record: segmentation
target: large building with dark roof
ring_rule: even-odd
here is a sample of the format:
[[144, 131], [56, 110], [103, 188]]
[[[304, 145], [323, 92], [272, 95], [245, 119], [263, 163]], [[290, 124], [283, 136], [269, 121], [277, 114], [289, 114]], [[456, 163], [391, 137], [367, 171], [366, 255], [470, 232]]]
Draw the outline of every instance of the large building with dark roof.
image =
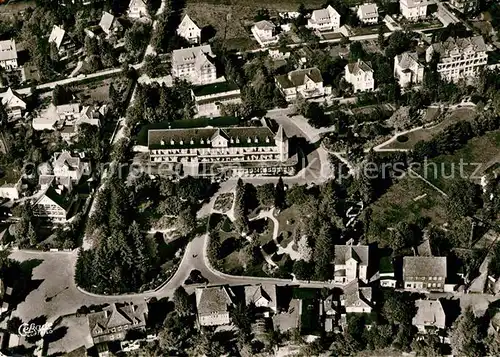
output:
[[437, 66], [437, 70], [443, 80], [457, 82], [461, 79], [469, 80], [475, 78], [486, 65], [488, 61], [488, 48], [482, 36], [476, 36], [467, 38], [450, 38], [443, 42], [433, 44], [426, 49], [426, 61], [431, 62], [437, 53], [439, 60]]
[[193, 176], [216, 176], [222, 174], [230, 176], [263, 175], [286, 175], [293, 174], [296, 166], [296, 158], [290, 158], [289, 147], [289, 140], [283, 128], [279, 127], [276, 133], [268, 127], [262, 127], [195, 128], [191, 129], [153, 129], [148, 131], [148, 148], [151, 162], [160, 165], [164, 168], [171, 167]]
[[403, 258], [403, 280], [404, 288], [409, 290], [430, 291], [443, 291], [447, 275], [447, 264], [446, 257], [434, 257], [412, 256], [407, 256]]

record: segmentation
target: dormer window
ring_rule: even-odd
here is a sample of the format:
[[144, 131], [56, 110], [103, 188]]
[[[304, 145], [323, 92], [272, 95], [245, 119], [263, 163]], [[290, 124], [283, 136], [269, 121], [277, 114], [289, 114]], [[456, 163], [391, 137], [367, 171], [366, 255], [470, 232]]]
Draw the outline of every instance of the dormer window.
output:
[[269, 137], [267, 135], [266, 137], [266, 143], [269, 143], [270, 141]]
[[181, 145], [185, 144], [183, 142], [183, 140], [180, 140], [179, 144]]
[[240, 142], [239, 137], [236, 138], [236, 143], [239, 144]]
[[160, 143], [163, 147], [165, 145], [165, 141], [163, 140], [161, 140]]
[[231, 136], [230, 141], [231, 144], [234, 143], [234, 140]]
[[247, 139], [248, 144], [249, 143], [253, 142], [252, 141], [250, 137]]
[[200, 141], [200, 144], [204, 145], [202, 144], [204, 144], [204, 140], [202, 138]]
[[210, 144], [210, 139], [207, 139], [207, 144]]
[[255, 136], [254, 142], [257, 143], [259, 142], [258, 138], [256, 137]]
[[170, 141], [170, 145], [175, 145], [175, 141], [173, 139]]
[[194, 145], [194, 142], [192, 138], [190, 141], [190, 145]]

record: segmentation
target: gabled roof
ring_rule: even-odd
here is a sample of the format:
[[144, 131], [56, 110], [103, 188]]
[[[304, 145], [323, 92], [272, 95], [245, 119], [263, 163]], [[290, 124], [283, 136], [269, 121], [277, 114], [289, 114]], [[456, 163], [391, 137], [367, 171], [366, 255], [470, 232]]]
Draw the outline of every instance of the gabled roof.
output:
[[414, 302], [417, 309], [416, 315], [412, 318], [412, 324], [416, 326], [432, 326], [443, 329], [446, 327], [446, 317], [445, 312], [441, 303], [439, 300], [418, 300]]
[[257, 22], [253, 25], [259, 30], [266, 31], [272, 30], [271, 31], [275, 29], [276, 26], [272, 23], [271, 22], [266, 20], [262, 20], [262, 21]]
[[412, 68], [416, 66], [420, 67], [424, 67], [423, 66], [419, 61], [417, 52], [405, 52], [401, 54], [396, 56], [397, 58], [398, 63], [399, 67], [403, 70], [407, 70]]
[[45, 191], [39, 198], [35, 203], [36, 206], [38, 204], [46, 197], [51, 200], [54, 204], [58, 206], [62, 209], [66, 211], [68, 211], [68, 210], [71, 205], [71, 201], [66, 197], [56, 192], [55, 188], [51, 185], [49, 185]]
[[295, 70], [290, 72], [286, 75], [277, 76], [276, 79], [280, 85], [284, 88], [288, 88], [297, 87], [303, 85], [307, 80], [311, 80], [316, 83], [322, 83], [323, 79], [321, 73], [317, 67], [311, 67], [313, 68], [301, 69]]
[[112, 27], [115, 20], [115, 17], [110, 13], [106, 11], [104, 11], [99, 23], [99, 25], [105, 33], [109, 33], [110, 32]]
[[224, 286], [217, 286], [215, 287], [197, 288], [195, 292], [198, 314], [205, 315], [215, 313], [223, 313], [228, 312], [230, 305], [231, 307], [234, 303], [231, 297], [231, 293], [228, 287]]
[[322, 9], [314, 10], [312, 13], [312, 17], [321, 19], [330, 18], [333, 16], [338, 17], [340, 17], [340, 14], [330, 5], [327, 6], [329, 7]]
[[4, 41], [0, 41], [0, 61], [5, 61], [9, 60], [16, 59], [18, 58], [15, 40], [6, 40]]
[[277, 302], [276, 285], [270, 284], [258, 284], [260, 285], [245, 286], [245, 294], [246, 306], [252, 303], [256, 303], [259, 299], [265, 299], [268, 303], [269, 307], [273, 307], [276, 308]]
[[114, 303], [109, 306], [104, 308], [102, 311], [91, 313], [87, 315], [90, 330], [93, 337], [109, 333], [105, 330], [122, 326], [131, 326], [139, 328], [145, 326], [148, 312], [148, 308], [146, 303], [132, 304], [134, 303], [128, 303], [122, 304]]
[[186, 14], [185, 15], [182, 20], [178, 27], [179, 30], [181, 30], [185, 28], [194, 28], [200, 30], [201, 30], [196, 24], [189, 16], [190, 15]]
[[404, 256], [403, 259], [403, 280], [407, 280], [408, 276], [413, 278], [418, 277], [447, 277], [447, 266], [446, 257], [428, 257], [408, 256]]
[[193, 64], [197, 63], [199, 57], [203, 57], [202, 62], [207, 61], [207, 55], [213, 59], [214, 55], [212, 51], [210, 45], [202, 45], [204, 46], [199, 46], [181, 49], [175, 50], [172, 53], [172, 66], [176, 67], [180, 65], [189, 64]]
[[15, 92], [9, 87], [8, 89], [2, 98], [2, 104], [7, 108], [20, 108], [18, 107], [26, 108], [26, 102], [25, 102], [21, 99], [20, 95]]
[[360, 74], [364, 72], [373, 72], [373, 70], [371, 67], [371, 62], [367, 61], [359, 60], [358, 61], [353, 63], [349, 63], [347, 66], [348, 71], [354, 75], [356, 75]]
[[360, 286], [359, 281], [356, 279], [351, 282], [344, 287], [344, 303], [345, 307], [365, 307], [367, 308], [372, 307], [372, 287], [364, 287]]
[[364, 266], [368, 266], [369, 262], [369, 246], [363, 245], [359, 245], [355, 246], [351, 245], [335, 245], [334, 250], [334, 265], [344, 265], [351, 258], [355, 259], [358, 263], [360, 265]]
[[64, 151], [59, 154], [59, 156], [55, 159], [54, 164], [54, 168], [62, 167], [62, 166], [66, 165], [71, 168], [78, 168], [80, 165], [80, 158], [78, 157], [73, 157], [69, 152], [65, 151]]
[[58, 114], [67, 113], [79, 113], [80, 111], [80, 105], [77, 103], [72, 103], [68, 104], [65, 104], [56, 106], [56, 110]]
[[65, 30], [61, 27], [54, 25], [50, 34], [48, 42], [50, 43], [54, 43], [56, 44], [56, 48], [59, 49], [63, 41], [65, 34]]
[[460, 53], [465, 50], [470, 48], [472, 50], [476, 52], [482, 52], [487, 51], [487, 47], [482, 36], [473, 36], [475, 37], [463, 38], [455, 38], [449, 37], [446, 41], [437, 43], [431, 45], [432, 50], [438, 53], [443, 57], [448, 57], [452, 51], [456, 51]]
[[146, 8], [147, 7], [146, 2], [145, 0], [131, 0], [129, 4], [129, 8], [138, 7], [142, 7]]

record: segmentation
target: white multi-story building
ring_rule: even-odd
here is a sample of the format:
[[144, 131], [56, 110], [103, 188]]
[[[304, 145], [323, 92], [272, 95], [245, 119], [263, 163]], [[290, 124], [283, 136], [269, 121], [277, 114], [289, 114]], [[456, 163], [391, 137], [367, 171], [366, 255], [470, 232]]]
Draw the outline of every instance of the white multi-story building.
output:
[[408, 86], [412, 84], [418, 84], [422, 83], [424, 74], [424, 65], [419, 61], [417, 52], [406, 52], [395, 56], [394, 61], [394, 77], [398, 80], [401, 87], [403, 88]]
[[298, 96], [300, 96], [306, 99], [324, 96], [331, 93], [331, 87], [323, 87], [323, 79], [321, 73], [318, 68], [312, 67], [314, 68], [301, 69], [292, 71], [285, 75], [275, 77], [276, 85], [283, 94], [288, 103], [296, 100]]
[[280, 37], [276, 35], [276, 26], [268, 20], [263, 20], [256, 23], [252, 26], [251, 31], [254, 37], [260, 45], [260, 46], [265, 47], [277, 43]]
[[339, 13], [330, 5], [325, 9], [313, 10], [311, 17], [308, 21], [307, 27], [313, 30], [323, 31], [338, 30], [340, 27], [340, 21], [341, 17]]
[[127, 12], [128, 17], [134, 19], [148, 18], [149, 16], [147, 10], [146, 0], [131, 0]]
[[0, 67], [1, 67], [8, 71], [18, 68], [18, 64], [17, 60], [18, 58], [15, 40], [7, 40], [3, 41], [0, 41]]
[[358, 92], [369, 91], [374, 90], [374, 83], [373, 70], [370, 62], [366, 62], [359, 59], [358, 58], [358, 62], [350, 63], [345, 66], [345, 80], [349, 83], [353, 85], [354, 92]]
[[479, 6], [479, 0], [449, 0], [449, 5], [453, 7], [460, 12], [465, 14], [473, 12], [477, 10]]
[[179, 25], [177, 29], [177, 34], [185, 39], [192, 44], [201, 44], [201, 28], [197, 26], [195, 22], [186, 14]]
[[236, 298], [232, 290], [226, 286], [214, 286], [212, 287], [196, 288], [195, 291], [197, 312], [199, 324], [202, 326], [211, 326], [228, 325], [230, 322], [230, 310], [235, 304], [235, 300]]
[[179, 169], [194, 176], [216, 176], [222, 174], [231, 176], [254, 175], [267, 175], [294, 174], [297, 162], [295, 157], [290, 158], [289, 151], [289, 141], [281, 125], [275, 134], [269, 127], [239, 127], [217, 128], [169, 129], [148, 130], [148, 149], [151, 162], [160, 165], [166, 169], [172, 168]]
[[427, 15], [428, 0], [400, 0], [400, 11], [403, 16], [410, 21], [414, 21], [425, 18]]
[[214, 57], [210, 45], [203, 45], [203, 46], [174, 50], [172, 54], [172, 77], [177, 78], [184, 79], [194, 84], [209, 84], [217, 81], [216, 65], [212, 62]]
[[354, 280], [358, 279], [363, 282], [368, 283], [370, 277], [369, 266], [369, 246], [363, 245], [335, 245], [334, 250], [334, 282], [340, 284], [347, 284]]
[[241, 103], [241, 92], [237, 85], [233, 81], [228, 81], [193, 87], [191, 91], [192, 96], [195, 102], [197, 116], [216, 117], [220, 116], [222, 107], [228, 104], [237, 104]]
[[357, 14], [358, 17], [363, 24], [377, 24], [378, 22], [378, 8], [377, 4], [373, 3], [368, 3], [361, 5], [358, 7]]
[[433, 44], [429, 46], [426, 52], [426, 61], [431, 62], [435, 53], [439, 55], [439, 61], [437, 65], [437, 70], [440, 74], [442, 79], [448, 81], [457, 82], [461, 79], [469, 80], [474, 79], [485, 66], [488, 60], [487, 47], [482, 36], [476, 36], [467, 38], [450, 38], [443, 42]]

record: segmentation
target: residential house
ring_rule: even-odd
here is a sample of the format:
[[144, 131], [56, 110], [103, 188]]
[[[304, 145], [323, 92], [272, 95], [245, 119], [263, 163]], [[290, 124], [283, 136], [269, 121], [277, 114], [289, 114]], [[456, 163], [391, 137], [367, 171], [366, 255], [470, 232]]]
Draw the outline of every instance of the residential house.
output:
[[104, 11], [99, 23], [99, 26], [102, 30], [107, 36], [108, 37], [112, 36], [112, 35], [120, 33], [123, 29], [123, 27], [120, 23], [117, 18], [110, 13], [106, 11]]
[[416, 310], [417, 310], [416, 314], [412, 320], [412, 324], [417, 328], [420, 333], [425, 333], [433, 329], [446, 329], [446, 315], [442, 305], [439, 300], [424, 300], [420, 299], [415, 301]]
[[24, 102], [19, 94], [15, 92], [9, 87], [7, 91], [3, 94], [2, 99], [2, 103], [7, 113], [8, 117], [8, 121], [11, 122], [18, 120], [22, 118], [23, 114], [26, 110], [26, 102]]
[[378, 22], [378, 8], [377, 4], [373, 3], [367, 3], [359, 6], [357, 11], [357, 15], [361, 23], [369, 25], [377, 24]]
[[212, 287], [197, 288], [195, 291], [197, 311], [199, 324], [202, 326], [213, 326], [226, 325], [230, 323], [230, 309], [235, 303], [235, 298], [234, 294], [228, 286], [216, 286]]
[[369, 246], [365, 245], [335, 245], [334, 250], [334, 282], [340, 284], [347, 284], [354, 280], [359, 279], [366, 283], [369, 279]]
[[194, 100], [197, 116], [216, 117], [221, 116], [221, 110], [224, 105], [241, 103], [241, 92], [237, 85], [231, 81], [227, 81], [192, 87], [191, 94]]
[[146, 0], [131, 0], [129, 4], [129, 7], [127, 11], [127, 15], [129, 18], [136, 19], [140, 19], [149, 18], [149, 17], [147, 9]]
[[59, 176], [70, 177], [74, 183], [78, 183], [84, 174], [89, 174], [90, 169], [88, 163], [84, 163], [79, 156], [72, 156], [70, 152], [66, 151], [62, 151], [64, 152], [54, 154], [53, 172], [55, 176]]
[[145, 331], [148, 312], [147, 302], [141, 303], [126, 303], [122, 304], [118, 303], [113, 303], [109, 306], [105, 307], [102, 311], [94, 312], [87, 315], [88, 322], [91, 336], [95, 344], [111, 341], [119, 341], [124, 340], [128, 331], [135, 330]]
[[58, 125], [59, 124], [63, 125], [60, 121], [60, 117], [56, 106], [51, 103], [48, 107], [40, 112], [40, 114], [33, 118], [32, 125], [33, 129], [42, 131], [43, 130], [55, 130]]
[[57, 185], [57, 181], [52, 181], [52, 184], [46, 187], [39, 198], [34, 202], [33, 211], [34, 216], [56, 223], [64, 223], [67, 221], [70, 209], [74, 201], [73, 197], [69, 193], [68, 189], [62, 185]]
[[413, 84], [421, 84], [423, 80], [424, 72], [424, 65], [419, 61], [417, 52], [405, 52], [401, 54], [394, 57], [394, 75], [396, 79], [398, 79], [400, 86], [403, 88], [407, 87]]
[[251, 31], [254, 37], [260, 45], [261, 47], [265, 47], [277, 43], [280, 37], [276, 33], [276, 26], [268, 20], [263, 20], [256, 23], [252, 26]]
[[410, 256], [403, 257], [403, 288], [410, 290], [439, 291], [443, 291], [447, 275], [447, 264], [446, 257], [432, 257]]
[[449, 5], [453, 7], [460, 12], [464, 14], [474, 13], [474, 12], [478, 10], [479, 6], [479, 0], [449, 0]]
[[336, 295], [330, 294], [322, 301], [322, 308], [324, 319], [324, 328], [326, 332], [332, 332], [336, 323], [340, 317], [340, 301]]
[[226, 175], [235, 176], [258, 175], [287, 175], [294, 174], [297, 162], [295, 156], [289, 158], [289, 141], [281, 125], [275, 134], [269, 127], [238, 127], [216, 128], [176, 129], [153, 129], [148, 131], [148, 149], [151, 163], [161, 164], [165, 169], [169, 166], [179, 168], [193, 176], [209, 176]]
[[186, 14], [179, 25], [177, 29], [177, 34], [185, 39], [192, 44], [201, 44], [201, 28], [197, 26], [195, 22]]
[[0, 42], [0, 67], [1, 67], [8, 71], [18, 68], [18, 63], [17, 61], [18, 57], [15, 40], [5, 40]]
[[443, 42], [433, 44], [426, 49], [426, 61], [431, 62], [435, 54], [439, 54], [439, 61], [437, 65], [437, 70], [443, 80], [450, 81], [455, 83], [462, 79], [470, 81], [476, 78], [481, 70], [486, 66], [488, 60], [487, 47], [482, 36], [476, 36], [467, 38], [449, 38]]
[[344, 306], [346, 313], [371, 313], [373, 308], [372, 295], [372, 289], [373, 288], [361, 285], [358, 279], [352, 281], [344, 287], [343, 292], [341, 299], [341, 305]]
[[78, 127], [79, 125], [86, 124], [96, 126], [100, 126], [100, 118], [104, 115], [101, 111], [102, 107], [99, 109], [93, 106], [83, 106], [79, 114], [80, 114], [78, 118], [76, 120], [74, 125]]
[[321, 97], [331, 93], [331, 87], [323, 87], [323, 79], [321, 73], [318, 68], [312, 66], [312, 68], [293, 70], [286, 75], [282, 75], [275, 77], [275, 81], [278, 88], [285, 97], [287, 102], [294, 102], [299, 96], [306, 99]]
[[308, 19], [307, 27], [313, 30], [324, 31], [338, 30], [340, 27], [340, 21], [341, 15], [330, 5], [325, 9], [314, 10], [312, 13], [311, 18]]
[[400, 11], [403, 16], [407, 19], [411, 21], [416, 21], [422, 19], [424, 19], [427, 15], [428, 0], [400, 0]]
[[353, 85], [354, 92], [370, 91], [374, 90], [374, 79], [373, 75], [374, 73], [370, 62], [366, 62], [358, 58], [358, 62], [350, 63], [345, 66], [345, 80], [349, 83]]
[[[10, 182], [3, 180], [4, 181], [2, 185], [0, 185], [0, 198], [2, 198], [12, 200], [16, 200], [20, 198], [20, 196], [22, 185], [22, 180], [19, 176], [16, 179], [11, 182]], [[0, 182], [2, 182], [2, 179], [0, 179]]]
[[253, 305], [257, 308], [264, 310], [264, 312], [267, 316], [271, 313], [277, 313], [277, 300], [276, 285], [272, 284], [259, 284], [257, 285], [245, 286], [244, 290], [245, 292], [245, 297], [246, 305]]
[[60, 56], [65, 57], [70, 55], [72, 50], [74, 49], [75, 45], [73, 41], [62, 27], [54, 25], [50, 34], [48, 42], [51, 44], [54, 43], [57, 50]]
[[282, 333], [286, 332], [290, 330], [299, 328], [300, 324], [301, 310], [301, 300], [293, 298], [289, 301], [286, 307], [280, 307], [279, 313], [274, 315], [272, 318], [274, 329]]
[[213, 62], [214, 55], [209, 44], [190, 48], [174, 50], [172, 54], [172, 77], [186, 80], [194, 84], [209, 84], [217, 81], [217, 73], [215, 64]]

